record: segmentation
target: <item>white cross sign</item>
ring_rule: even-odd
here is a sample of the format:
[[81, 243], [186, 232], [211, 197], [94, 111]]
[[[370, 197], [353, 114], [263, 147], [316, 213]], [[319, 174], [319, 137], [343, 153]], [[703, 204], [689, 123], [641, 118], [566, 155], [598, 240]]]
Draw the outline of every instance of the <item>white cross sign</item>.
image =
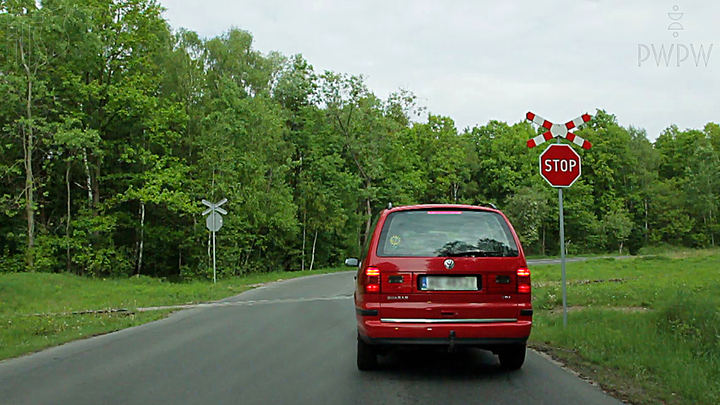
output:
[[216, 284], [216, 250], [215, 233], [220, 230], [223, 224], [222, 216], [219, 214], [226, 215], [227, 211], [219, 207], [228, 201], [226, 197], [217, 203], [213, 203], [207, 200], [202, 199], [202, 203], [209, 208], [202, 213], [203, 216], [210, 214], [206, 220], [206, 227], [211, 231], [212, 235], [213, 259], [213, 280]]
[[219, 207], [224, 204], [228, 201], [225, 197], [224, 199], [217, 203], [211, 203], [210, 201], [202, 199], [202, 203], [205, 205], [209, 207], [209, 208], [202, 213], [203, 216], [215, 211], [223, 215], [227, 215], [227, 211]]

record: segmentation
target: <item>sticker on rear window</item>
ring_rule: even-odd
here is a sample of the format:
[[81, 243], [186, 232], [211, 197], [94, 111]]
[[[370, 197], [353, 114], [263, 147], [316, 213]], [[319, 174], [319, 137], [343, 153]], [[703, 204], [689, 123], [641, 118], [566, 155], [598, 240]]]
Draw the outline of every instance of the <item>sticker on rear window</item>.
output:
[[393, 248], [397, 248], [400, 244], [402, 240], [400, 236], [396, 235], [392, 235], [394, 236], [391, 236], [389, 242]]

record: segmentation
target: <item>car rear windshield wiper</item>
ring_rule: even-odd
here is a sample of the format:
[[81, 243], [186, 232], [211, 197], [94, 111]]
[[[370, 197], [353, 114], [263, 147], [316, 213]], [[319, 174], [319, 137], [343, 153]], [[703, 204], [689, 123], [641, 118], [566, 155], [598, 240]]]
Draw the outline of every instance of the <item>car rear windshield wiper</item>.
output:
[[448, 252], [444, 254], [444, 256], [453, 257], [504, 257], [507, 253], [500, 251], [493, 251], [471, 250], [466, 251], [454, 252]]

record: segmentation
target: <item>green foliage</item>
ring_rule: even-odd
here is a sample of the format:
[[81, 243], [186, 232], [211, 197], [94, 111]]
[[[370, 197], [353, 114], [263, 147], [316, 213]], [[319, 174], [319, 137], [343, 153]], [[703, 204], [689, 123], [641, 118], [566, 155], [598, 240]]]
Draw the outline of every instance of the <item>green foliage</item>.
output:
[[601, 233], [607, 236], [609, 243], [619, 247], [619, 254], [622, 254], [623, 245], [628, 238], [633, 228], [633, 222], [629, 215], [625, 209], [616, 209], [606, 215], [603, 220]]
[[531, 247], [540, 237], [540, 229], [550, 210], [549, 203], [551, 191], [539, 187], [522, 187], [517, 189], [515, 193], [506, 200], [504, 207], [504, 211], [514, 225], [523, 246]]
[[[336, 264], [359, 251], [373, 218], [390, 202], [396, 205], [423, 203], [494, 203], [508, 213], [528, 254], [559, 252], [557, 193], [538, 176], [537, 159], [543, 148], [528, 149], [525, 142], [541, 131], [526, 121], [511, 124], [495, 121], [459, 132], [452, 118], [428, 113], [411, 92], [401, 89], [382, 101], [368, 87], [363, 76], [318, 71], [301, 55], [288, 56], [256, 50], [252, 34], [237, 28], [208, 40], [189, 30], [172, 31], [153, 0], [101, 1], [52, 0], [39, 7], [4, 2], [0, 14], [0, 33], [9, 40], [0, 43], [0, 218], [0, 258], [4, 272], [19, 271], [18, 257], [25, 257], [28, 271], [127, 276], [135, 274], [202, 279], [209, 276], [208, 236], [199, 200], [228, 198], [228, 215], [218, 238], [218, 261], [221, 276], [284, 270], [300, 270]], [[714, 246], [720, 227], [718, 220], [720, 153], [720, 126], [710, 122], [701, 130], [666, 129], [653, 145], [643, 129], [621, 127], [614, 115], [599, 109], [592, 120], [576, 131], [594, 144], [590, 151], [577, 149], [583, 157], [583, 177], [564, 193], [567, 252], [571, 253], [638, 252], [643, 246], [669, 244], [695, 247]]]

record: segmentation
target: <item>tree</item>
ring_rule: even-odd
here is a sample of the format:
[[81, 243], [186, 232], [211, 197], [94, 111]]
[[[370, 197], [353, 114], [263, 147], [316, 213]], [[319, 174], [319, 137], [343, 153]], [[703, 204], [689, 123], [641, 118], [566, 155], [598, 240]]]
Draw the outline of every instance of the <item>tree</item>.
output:
[[21, 140], [22, 156], [22, 163], [24, 174], [23, 202], [26, 219], [26, 264], [30, 270], [34, 270], [34, 252], [36, 233], [36, 194], [38, 183], [36, 150], [47, 132], [46, 121], [42, 115], [42, 111], [50, 107], [49, 100], [50, 95], [47, 86], [47, 77], [42, 71], [55, 56], [57, 50], [57, 35], [53, 36], [49, 29], [53, 15], [51, 10], [38, 8], [35, 3], [23, 2], [14, 4], [4, 3], [0, 6], [0, 29], [2, 35], [6, 40], [2, 50], [3, 93], [10, 95], [9, 101], [14, 105], [4, 109], [8, 114], [3, 129]]
[[703, 219], [697, 223], [701, 227], [695, 234], [695, 239], [697, 244], [715, 246], [715, 235], [718, 231], [717, 215], [718, 205], [718, 195], [717, 191], [720, 186], [717, 174], [720, 170], [720, 161], [709, 140], [703, 136], [695, 143], [691, 154], [688, 158], [688, 165], [685, 169], [684, 178], [684, 188], [688, 197], [688, 210], [694, 217]]
[[509, 127], [505, 122], [491, 121], [483, 127], [476, 127], [469, 131], [469, 136], [475, 146], [477, 157], [477, 167], [474, 171], [473, 180], [478, 186], [480, 193], [476, 198], [480, 201], [498, 203], [503, 201], [515, 191], [519, 186], [528, 186], [537, 180], [537, 159], [542, 150], [536, 148], [529, 150], [527, 146], [527, 140], [536, 136], [529, 123], [522, 122]]
[[228, 210], [234, 213], [228, 217], [218, 243], [228, 244], [218, 260], [231, 274], [285, 267], [282, 263], [297, 232], [297, 207], [294, 203], [292, 193], [286, 182], [291, 165], [292, 148], [284, 139], [285, 130], [282, 110], [270, 97], [271, 80], [279, 66], [268, 61], [252, 49], [252, 37], [242, 30], [232, 30], [226, 34], [209, 42], [206, 64], [208, 71], [204, 103], [206, 107], [202, 130], [198, 140], [199, 147], [198, 160], [194, 167], [195, 176], [213, 198], [228, 198]]
[[610, 242], [618, 246], [618, 254], [622, 255], [624, 242], [626, 242], [633, 228], [633, 222], [628, 213], [622, 209], [617, 209], [607, 214], [602, 223], [603, 232], [608, 236]]
[[528, 249], [538, 241], [542, 239], [541, 250], [541, 254], [544, 254], [544, 238], [545, 238], [543, 225], [550, 211], [549, 202], [552, 192], [548, 189], [539, 185], [532, 187], [524, 186], [517, 189], [514, 194], [507, 198], [504, 205], [504, 211], [511, 221], [524, 247]]
[[373, 215], [373, 203], [378, 201], [378, 196], [382, 194], [381, 185], [386, 174], [384, 157], [388, 150], [389, 144], [388, 139], [390, 134], [396, 127], [383, 114], [383, 104], [366, 87], [362, 76], [349, 76], [326, 71], [322, 76], [318, 95], [320, 104], [325, 106], [325, 112], [336, 133], [340, 135], [343, 143], [345, 155], [350, 165], [362, 181], [362, 209], [365, 225], [358, 246], [364, 244], [365, 238], [369, 237], [371, 223]]
[[412, 129], [417, 128], [424, 139], [424, 147], [418, 151], [421, 160], [427, 168], [425, 178], [427, 183], [425, 202], [446, 203], [462, 203], [463, 192], [471, 177], [471, 168], [475, 164], [477, 157], [467, 136], [458, 135], [453, 121], [448, 117], [435, 116], [431, 114], [428, 118], [427, 124], [417, 125]]

